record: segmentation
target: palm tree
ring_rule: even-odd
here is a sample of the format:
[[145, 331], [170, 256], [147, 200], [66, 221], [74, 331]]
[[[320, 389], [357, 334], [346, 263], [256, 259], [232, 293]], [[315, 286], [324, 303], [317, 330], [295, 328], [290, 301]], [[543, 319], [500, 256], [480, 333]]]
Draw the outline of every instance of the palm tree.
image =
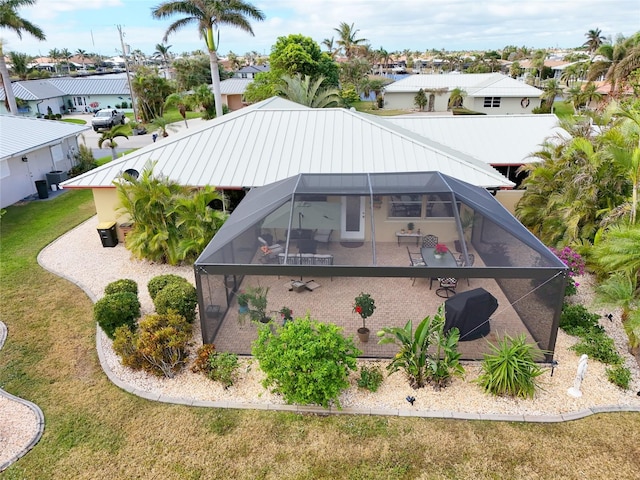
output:
[[593, 55], [603, 43], [605, 41], [605, 37], [601, 35], [601, 30], [597, 28], [596, 29], [592, 29], [588, 31], [585, 35], [587, 39], [583, 45], [583, 46], [587, 47], [589, 54]]
[[85, 61], [85, 60], [88, 55], [88, 54], [85, 50], [81, 49], [77, 49], [76, 51], [76, 55], [80, 57], [83, 68], [83, 70], [86, 70]]
[[285, 83], [276, 87], [276, 89], [283, 97], [300, 104], [314, 108], [325, 108], [338, 106], [341, 100], [338, 90], [334, 88], [319, 89], [324, 79], [323, 75], [319, 77], [314, 81], [306, 74], [303, 80], [302, 75], [298, 74], [294, 77], [285, 75], [281, 78]]
[[103, 133], [98, 141], [98, 147], [103, 149], [103, 145], [111, 149], [112, 157], [113, 161], [117, 159], [116, 149], [118, 145], [115, 141], [115, 138], [119, 137], [123, 137], [128, 139], [128, 135], [126, 133], [128, 127], [124, 125], [117, 125], [108, 130]]
[[330, 58], [334, 59], [338, 51], [335, 47], [334, 42], [334, 37], [329, 38], [325, 38], [322, 42], [322, 46], [323, 45], [327, 47], [327, 53], [332, 57]]
[[30, 62], [30, 57], [26, 54], [12, 51], [8, 53], [11, 60], [12, 68], [12, 72], [21, 80], [26, 80], [28, 74], [31, 70], [28, 66], [29, 60]]
[[[162, 19], [182, 14], [186, 16], [177, 20], [168, 27], [163, 40], [167, 41], [169, 35], [187, 25], [196, 24], [201, 35], [204, 39], [209, 53], [211, 71], [215, 102], [216, 116], [221, 117], [223, 112], [217, 51], [219, 47], [219, 27], [224, 24], [239, 28], [253, 35], [253, 31], [247, 17], [260, 21], [264, 20], [265, 16], [263, 12], [244, 0], [176, 0], [163, 2], [152, 10], [152, 17]], [[214, 33], [218, 34], [216, 39]]]
[[153, 55], [155, 59], [156, 58], [160, 59], [162, 63], [165, 68], [168, 63], [170, 56], [169, 49], [173, 46], [162, 43], [160, 44], [156, 44], [156, 49]]
[[166, 98], [165, 103], [165, 108], [177, 107], [177, 108], [185, 123], [185, 128], [188, 128], [188, 125], [186, 115], [188, 99], [184, 94], [180, 93], [173, 93]]
[[449, 109], [460, 107], [463, 105], [464, 99], [466, 96], [466, 91], [460, 88], [455, 88], [451, 91], [449, 99], [448, 104]]
[[[176, 127], [169, 122], [165, 117], [157, 117], [152, 120], [151, 124], [157, 128], [161, 132], [162, 137], [166, 137], [169, 135], [168, 130], [176, 131]], [[186, 124], [186, 118], [185, 121]]]
[[66, 48], [65, 48], [60, 51], [60, 58], [62, 58], [65, 62], [67, 66], [68, 74], [70, 74], [70, 58], [72, 57], [72, 53]]
[[546, 80], [543, 88], [544, 92], [541, 97], [544, 100], [546, 105], [549, 109], [549, 111], [553, 112], [553, 104], [555, 100], [558, 96], [562, 96], [563, 90], [557, 79], [553, 79]]
[[350, 59], [357, 50], [357, 47], [367, 41], [366, 39], [362, 38], [359, 39], [355, 38], [359, 31], [359, 29], [354, 29], [354, 24], [349, 25], [345, 22], [341, 22], [338, 28], [333, 29], [338, 33], [339, 37], [335, 44], [340, 46], [344, 52], [346, 57]]
[[606, 81], [611, 84], [611, 93], [614, 95], [622, 90], [623, 86], [633, 71], [640, 68], [640, 32], [638, 32], [631, 37], [619, 40], [615, 45], [604, 44], [600, 46], [597, 53], [606, 59], [594, 62], [590, 66], [588, 72], [587, 79], [591, 81], [599, 78], [604, 75]]
[[[37, 0], [0, 0], [0, 28], [5, 28], [14, 31], [21, 40], [23, 31], [28, 33], [40, 40], [46, 40], [44, 32], [37, 26], [18, 15], [17, 10], [21, 7], [34, 5]], [[5, 101], [7, 108], [12, 114], [17, 115], [18, 111], [8, 71], [4, 57], [3, 44], [0, 39], [0, 74], [1, 82], [5, 92]]]

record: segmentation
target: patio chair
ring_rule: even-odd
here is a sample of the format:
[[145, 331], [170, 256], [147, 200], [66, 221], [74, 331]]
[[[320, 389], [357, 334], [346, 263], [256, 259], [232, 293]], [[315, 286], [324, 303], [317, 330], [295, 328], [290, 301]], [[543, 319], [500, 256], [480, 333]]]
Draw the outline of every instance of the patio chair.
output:
[[440, 287], [436, 291], [436, 295], [443, 298], [448, 298], [451, 296], [456, 294], [455, 290], [457, 286], [458, 280], [455, 278], [448, 277], [444, 278], [440, 278], [439, 283]]
[[259, 235], [258, 240], [261, 244], [260, 248], [263, 254], [263, 259], [266, 258], [268, 259], [277, 258], [278, 254], [283, 253], [285, 250], [283, 246], [279, 244], [274, 244], [270, 245], [265, 239], [260, 236]]
[[[475, 255], [471, 253], [469, 255], [468, 253], [469, 264], [467, 265], [465, 263], [464, 255], [460, 254], [457, 261], [458, 266], [463, 267], [463, 266], [468, 266], [470, 267], [474, 265], [475, 259]], [[468, 285], [470, 285], [469, 279], [467, 278]]]
[[[423, 259], [421, 253], [417, 252], [411, 252], [408, 246], [407, 248], [406, 246], [410, 261], [410, 266], [426, 266], [426, 264]], [[413, 277], [412, 286], [415, 284], [416, 277]]]
[[428, 234], [423, 237], [423, 241], [422, 246], [424, 248], [435, 248], [435, 247], [438, 243], [438, 238], [436, 235]]
[[333, 230], [331, 229], [319, 229], [315, 231], [314, 235], [313, 240], [319, 243], [322, 243], [328, 246]]

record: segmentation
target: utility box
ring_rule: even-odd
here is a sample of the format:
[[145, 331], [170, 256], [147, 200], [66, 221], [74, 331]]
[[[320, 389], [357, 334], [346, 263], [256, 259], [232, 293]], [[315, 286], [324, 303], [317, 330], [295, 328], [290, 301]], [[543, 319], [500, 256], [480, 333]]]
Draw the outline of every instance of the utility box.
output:
[[103, 222], [98, 224], [97, 228], [103, 247], [114, 247], [118, 244], [118, 240], [116, 228], [116, 222]]

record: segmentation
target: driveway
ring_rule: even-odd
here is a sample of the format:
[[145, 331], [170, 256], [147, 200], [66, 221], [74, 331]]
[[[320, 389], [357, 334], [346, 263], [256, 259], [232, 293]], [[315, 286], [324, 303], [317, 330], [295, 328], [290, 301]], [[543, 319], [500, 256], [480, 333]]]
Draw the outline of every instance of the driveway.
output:
[[[129, 138], [119, 137], [115, 139], [118, 146], [116, 149], [118, 156], [127, 150], [141, 148], [153, 142], [152, 130], [147, 133], [144, 135], [129, 136]], [[92, 129], [82, 133], [80, 141], [85, 143], [91, 149], [95, 158], [99, 158], [110, 155], [111, 151], [108, 147], [98, 148], [98, 142], [103, 131], [96, 132]], [[185, 128], [184, 120], [174, 123], [167, 129], [170, 137], [186, 129]], [[92, 114], [77, 113], [70, 115], [63, 115], [65, 119], [69, 118], [85, 120], [90, 127]], [[201, 119], [189, 119], [187, 125], [191, 128], [202, 125], [205, 121]], [[159, 142], [163, 140], [162, 136], [158, 136], [157, 141]]]

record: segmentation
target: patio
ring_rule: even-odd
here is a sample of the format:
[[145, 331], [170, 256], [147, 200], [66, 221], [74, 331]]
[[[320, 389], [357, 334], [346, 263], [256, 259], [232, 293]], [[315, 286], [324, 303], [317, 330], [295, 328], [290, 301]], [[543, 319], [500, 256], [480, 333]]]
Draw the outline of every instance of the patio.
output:
[[[397, 347], [392, 345], [378, 345], [375, 333], [383, 327], [392, 326], [403, 326], [410, 318], [415, 325], [427, 315], [432, 316], [446, 299], [436, 296], [438, 282], [434, 279], [431, 291], [429, 278], [416, 278], [415, 284], [412, 278], [380, 278], [303, 276], [303, 281], [314, 280], [321, 286], [311, 291], [290, 291], [290, 280], [298, 280], [301, 276], [264, 276], [246, 275], [240, 285], [240, 289], [258, 285], [269, 288], [268, 299], [268, 311], [278, 324], [282, 321], [278, 312], [284, 306], [291, 308], [296, 318], [310, 313], [311, 318], [324, 322], [331, 322], [343, 328], [344, 334], [354, 336], [358, 347], [363, 351], [362, 357], [389, 358], [397, 352]], [[457, 293], [481, 287], [491, 293], [498, 301], [498, 309], [490, 319], [491, 332], [484, 338], [460, 342], [459, 350], [464, 359], [482, 358], [482, 353], [487, 351], [487, 341], [493, 343], [507, 331], [511, 335], [524, 333], [530, 342], [535, 342], [530, 333], [494, 279], [484, 278], [473, 278], [468, 281], [460, 278], [456, 289]], [[230, 308], [224, 317], [219, 318], [221, 324], [213, 342], [219, 350], [247, 354], [251, 354], [251, 344], [257, 336], [257, 327], [247, 318], [242, 318], [238, 313], [237, 301], [233, 300]], [[357, 341], [356, 331], [362, 324], [360, 317], [352, 311], [353, 299], [362, 292], [370, 293], [377, 303], [374, 315], [367, 319], [366, 325], [372, 332], [368, 344]], [[376, 246], [379, 264], [391, 266], [408, 263], [406, 245], [389, 242], [383, 243], [378, 242]], [[338, 265], [350, 261], [357, 264], [370, 256], [370, 246], [364, 245], [358, 248], [346, 248], [338, 242], [331, 242], [325, 252], [333, 255]], [[213, 291], [224, 291], [222, 277], [205, 286]], [[475, 265], [483, 266], [480, 258]]]

